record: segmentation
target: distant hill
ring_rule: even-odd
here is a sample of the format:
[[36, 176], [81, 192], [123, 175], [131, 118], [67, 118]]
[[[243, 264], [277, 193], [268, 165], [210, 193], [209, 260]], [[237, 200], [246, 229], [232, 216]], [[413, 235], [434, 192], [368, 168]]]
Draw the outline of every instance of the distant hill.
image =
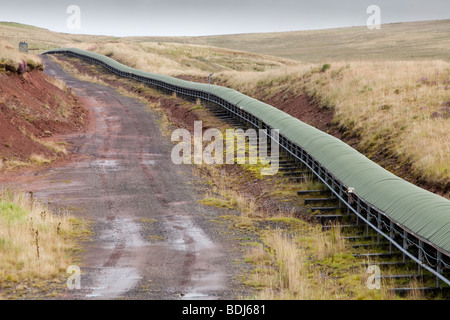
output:
[[44, 49], [61, 46], [72, 45], [83, 42], [107, 42], [111, 41], [132, 42], [167, 42], [204, 45], [276, 56], [316, 63], [335, 61], [384, 59], [389, 60], [430, 59], [441, 59], [450, 61], [450, 19], [442, 20], [383, 24], [379, 30], [369, 30], [366, 26], [306, 31], [221, 35], [194, 37], [126, 37], [122, 38], [106, 36], [82, 35], [55, 32], [45, 29], [12, 22], [0, 22], [0, 38], [16, 46], [21, 41], [28, 41], [32, 47], [38, 47]]
[[7, 42], [15, 47], [18, 47], [19, 42], [23, 41], [28, 43], [30, 48], [39, 48], [41, 52], [48, 49], [71, 45], [82, 42], [110, 41], [118, 38], [105, 36], [85, 35], [81, 35], [55, 32], [47, 29], [13, 22], [0, 22], [0, 40]]
[[369, 30], [366, 26], [318, 30], [269, 33], [241, 34], [194, 37], [132, 37], [128, 40], [171, 42], [207, 45], [264, 54], [272, 55], [309, 62], [321, 62], [345, 60], [387, 59], [392, 60], [415, 59], [439, 59], [450, 60], [450, 19], [444, 20], [383, 24], [379, 30]]

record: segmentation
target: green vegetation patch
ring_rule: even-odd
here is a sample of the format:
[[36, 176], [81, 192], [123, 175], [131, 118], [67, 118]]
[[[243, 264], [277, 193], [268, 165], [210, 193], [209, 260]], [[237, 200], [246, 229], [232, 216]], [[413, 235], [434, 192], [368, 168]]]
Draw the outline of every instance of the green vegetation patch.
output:
[[234, 207], [232, 203], [228, 200], [219, 198], [211, 197], [210, 197], [203, 199], [199, 200], [199, 203], [210, 206], [222, 208], [233, 209]]
[[16, 204], [8, 202], [0, 202], [0, 217], [2, 221], [3, 222], [7, 223], [11, 223], [25, 220], [27, 213], [25, 209], [21, 207]]

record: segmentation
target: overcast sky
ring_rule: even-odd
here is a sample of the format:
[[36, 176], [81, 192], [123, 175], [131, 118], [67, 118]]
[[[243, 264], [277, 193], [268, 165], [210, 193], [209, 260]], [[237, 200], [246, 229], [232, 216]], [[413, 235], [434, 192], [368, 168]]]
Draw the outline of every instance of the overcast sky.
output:
[[[365, 25], [369, 15], [366, 10], [369, 5], [379, 5], [381, 12], [381, 23], [443, 19], [450, 19], [450, 0], [350, 0], [346, 1], [332, 0], [207, 0], [129, 0], [125, 1], [63, 0], [38, 1], [34, 0], [0, 0], [0, 21], [13, 21], [37, 26], [60, 32], [122, 36], [188, 36], [222, 34], [264, 32], [303, 30]], [[69, 5], [77, 5], [80, 9], [80, 29], [69, 29], [66, 22], [71, 15], [66, 12]]]

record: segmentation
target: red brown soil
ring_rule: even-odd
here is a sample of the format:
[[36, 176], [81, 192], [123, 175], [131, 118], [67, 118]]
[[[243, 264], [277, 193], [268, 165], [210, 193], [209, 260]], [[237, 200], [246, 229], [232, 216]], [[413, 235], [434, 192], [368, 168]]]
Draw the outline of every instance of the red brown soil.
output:
[[[43, 140], [50, 139], [55, 135], [75, 132], [82, 129], [87, 112], [82, 106], [74, 94], [69, 91], [64, 91], [53, 84], [48, 75], [38, 69], [21, 75], [14, 73], [0, 73], [0, 156], [2, 161], [9, 160], [18, 160], [27, 162], [32, 154], [42, 155], [48, 158], [55, 158], [56, 154], [38, 142], [31, 140], [30, 135]], [[71, 114], [65, 118], [59, 113], [62, 106]]]

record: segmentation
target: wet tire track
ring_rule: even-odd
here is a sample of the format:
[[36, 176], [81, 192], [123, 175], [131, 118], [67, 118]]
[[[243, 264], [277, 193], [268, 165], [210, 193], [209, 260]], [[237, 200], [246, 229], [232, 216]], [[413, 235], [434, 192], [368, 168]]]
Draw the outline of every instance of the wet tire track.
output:
[[[152, 188], [156, 198], [165, 211], [177, 214], [186, 214], [183, 212], [177, 212], [177, 208], [171, 207], [165, 196], [164, 196], [167, 192], [165, 183], [158, 174], [158, 170], [150, 170], [148, 166], [144, 162], [144, 146], [142, 137], [144, 136], [143, 132], [140, 127], [138, 119], [126, 108], [122, 107], [123, 111], [129, 118], [137, 132], [138, 139], [137, 140], [139, 148], [138, 157], [141, 168], [149, 183]], [[182, 277], [181, 286], [189, 286], [192, 275], [192, 270], [196, 260], [196, 248], [194, 239], [186, 233], [182, 227], [178, 226], [174, 226], [174, 229], [182, 233], [183, 240], [186, 246], [186, 251], [182, 271]], [[175, 220], [168, 214], [167, 219], [172, 222]], [[123, 107], [123, 104], [119, 105]]]

